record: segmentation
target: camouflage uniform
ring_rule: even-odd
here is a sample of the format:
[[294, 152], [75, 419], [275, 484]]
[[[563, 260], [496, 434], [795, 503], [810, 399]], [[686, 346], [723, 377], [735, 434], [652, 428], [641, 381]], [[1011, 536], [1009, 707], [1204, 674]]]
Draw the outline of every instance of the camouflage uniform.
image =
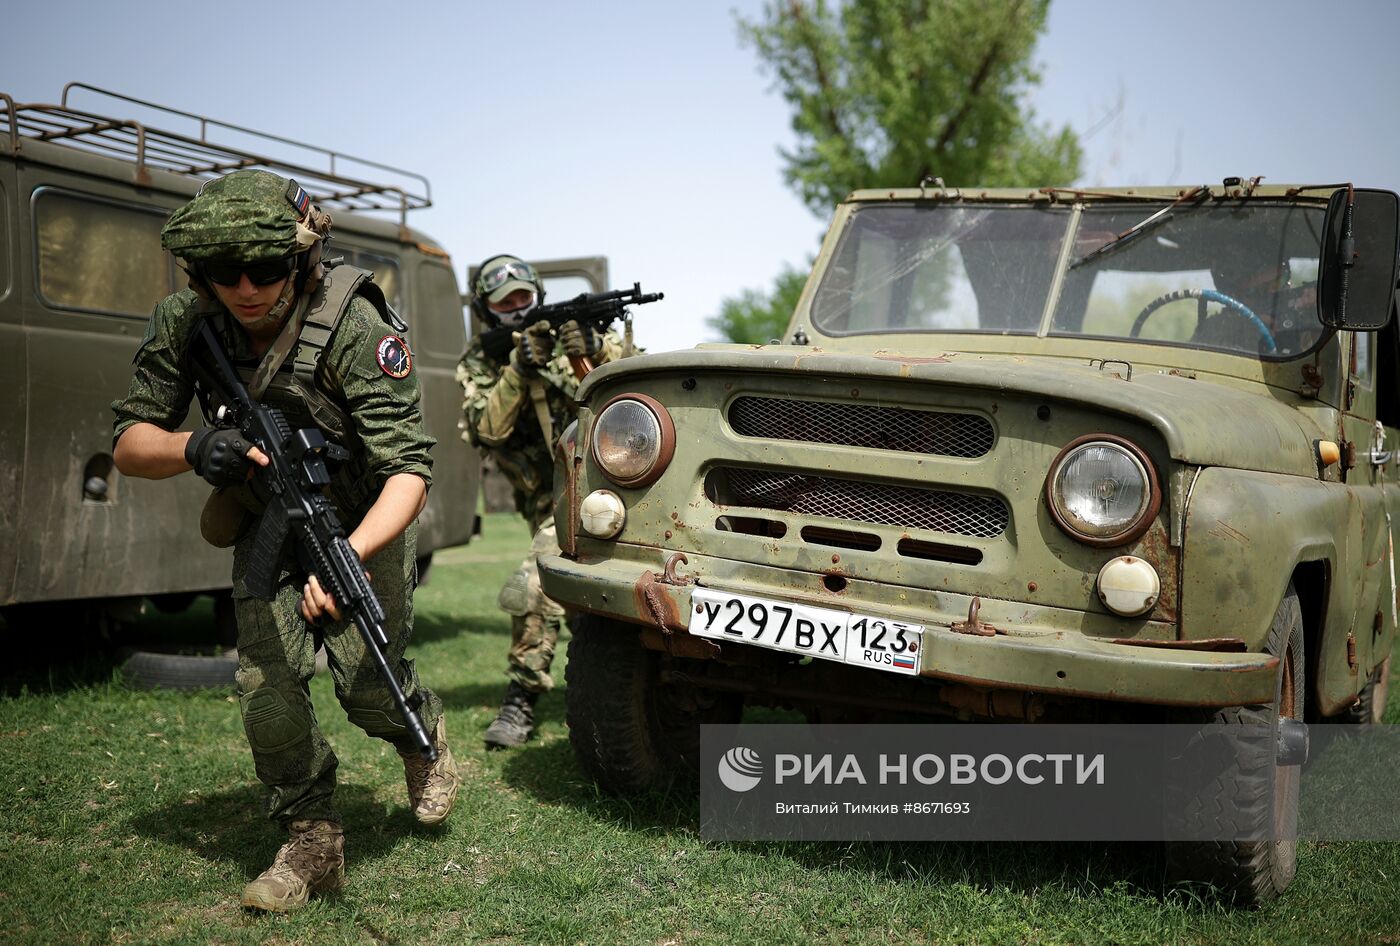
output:
[[[537, 556], [559, 548], [553, 518], [553, 444], [578, 414], [574, 397], [578, 384], [568, 358], [559, 353], [541, 370], [535, 383], [543, 392], [552, 434], [547, 439], [530, 391], [531, 383], [512, 367], [485, 356], [479, 339], [474, 339], [457, 367], [457, 377], [464, 390], [463, 418], [459, 423], [465, 441], [489, 451], [512, 488], [515, 504], [534, 536], [529, 553], [501, 589], [497, 604], [512, 617], [512, 641], [508, 658], [508, 676], [532, 695], [547, 691], [554, 685], [549, 670], [563, 622], [564, 609], [542, 593], [536, 566]], [[623, 356], [623, 343], [615, 332], [607, 332], [593, 361], [597, 365]]]
[[[355, 726], [413, 755], [414, 743], [354, 624], [346, 620], [311, 629], [298, 611], [304, 576], [287, 548], [272, 601], [252, 597], [244, 582], [253, 552], [256, 518], [265, 505], [254, 481], [216, 491], [201, 524], [207, 538], [233, 546], [233, 591], [238, 628], [237, 694], [258, 777], [270, 788], [269, 816], [287, 826], [339, 821], [333, 802], [337, 759], [318, 727], [308, 691], [318, 641], [324, 642], [337, 697]], [[335, 470], [327, 494], [351, 531], [374, 503], [387, 478], [407, 472], [430, 484], [432, 439], [423, 431], [419, 383], [411, 368], [398, 377], [404, 362], [381, 368], [381, 349], [396, 333], [370, 300], [355, 294], [322, 347], [309, 383], [319, 393], [302, 394], [293, 356], [285, 361], [260, 400], [284, 410], [293, 428], [318, 426], [311, 414], [318, 399], [348, 420], [349, 429], [340, 440], [351, 456]], [[184, 289], [155, 306], [126, 397], [115, 402], [114, 442], [133, 425], [144, 422], [173, 433], [185, 421], [195, 389], [185, 354], [200, 318], [207, 318], [245, 379], [259, 362], [246, 330], [217, 300]], [[250, 263], [276, 256], [291, 239], [290, 226], [275, 209], [287, 180], [253, 170], [225, 177], [173, 216], [164, 233], [186, 241], [170, 247], [179, 257]], [[365, 563], [384, 609], [390, 644], [385, 655], [411, 705], [417, 703], [426, 731], [441, 734], [442, 705], [436, 695], [419, 684], [413, 662], [402, 658], [412, 628], [412, 595], [416, 579], [416, 526], [412, 525]], [[296, 221], [298, 244], [303, 249], [321, 239], [330, 223], [313, 208], [301, 219], [322, 227], [319, 236]], [[308, 341], [304, 330], [292, 354], [304, 353]]]
[[[317, 727], [307, 685], [314, 672], [315, 638], [298, 611], [303, 577], [288, 551], [272, 602], [251, 597], [243, 582], [253, 548], [253, 517], [262, 505], [252, 485], [228, 489], [250, 513], [234, 544], [233, 575], [239, 662], [237, 680], [240, 705], [258, 776], [271, 790], [268, 814], [276, 820], [337, 819], [332, 800], [337, 759]], [[432, 439], [424, 432], [419, 411], [419, 386], [415, 374], [395, 381], [376, 364], [376, 343], [392, 331], [369, 302], [356, 296], [320, 358], [320, 390], [347, 408], [357, 428], [352, 458], [336, 472], [328, 492], [345, 522], [353, 529], [390, 475], [407, 471], [430, 481]], [[186, 417], [194, 386], [182, 362], [201, 307], [194, 293], [186, 289], [157, 304], [126, 398], [114, 403], [116, 437], [141, 420], [175, 431]], [[353, 623], [340, 621], [321, 629], [338, 699], [355, 725], [408, 751], [414, 744]], [[402, 657], [411, 633], [417, 527], [413, 526], [365, 563], [386, 613], [391, 646], [386, 655], [410, 701], [422, 699], [420, 713], [425, 729], [432, 733], [441, 714], [441, 701], [418, 681], [413, 662]], [[257, 364], [246, 335], [221, 308], [212, 321], [236, 366]], [[298, 401], [277, 402], [275, 384], [263, 401], [288, 410], [292, 427], [313, 425]]]

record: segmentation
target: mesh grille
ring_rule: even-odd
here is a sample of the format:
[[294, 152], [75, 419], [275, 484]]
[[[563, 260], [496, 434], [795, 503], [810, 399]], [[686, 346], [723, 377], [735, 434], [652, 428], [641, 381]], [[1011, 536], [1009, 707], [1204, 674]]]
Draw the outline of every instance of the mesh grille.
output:
[[711, 473], [711, 495], [724, 504], [764, 508], [814, 516], [987, 538], [1001, 534], [1008, 526], [1009, 514], [1005, 504], [999, 497], [791, 473], [723, 467]]
[[942, 412], [863, 404], [823, 402], [769, 397], [744, 396], [736, 399], [729, 409], [729, 422], [737, 433], [752, 437], [884, 449], [923, 454], [971, 458], [986, 455], [993, 445], [993, 428], [986, 418], [975, 414]]

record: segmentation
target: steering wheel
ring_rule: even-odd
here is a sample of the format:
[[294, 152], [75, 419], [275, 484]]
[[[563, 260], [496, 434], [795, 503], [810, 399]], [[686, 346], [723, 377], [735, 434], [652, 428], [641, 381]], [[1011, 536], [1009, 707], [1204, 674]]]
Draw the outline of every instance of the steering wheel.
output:
[[[1130, 337], [1138, 337], [1148, 318], [1158, 309], [1172, 302], [1187, 299], [1200, 299], [1203, 307], [1204, 302], [1215, 302], [1247, 319], [1262, 337], [1270, 353], [1277, 353], [1277, 343], [1271, 331], [1254, 311], [1238, 300], [1213, 289], [1185, 289], [1168, 292], [1154, 299], [1145, 306], [1137, 316], [1129, 332]], [[1198, 310], [1198, 322], [1200, 317], [1200, 310]]]

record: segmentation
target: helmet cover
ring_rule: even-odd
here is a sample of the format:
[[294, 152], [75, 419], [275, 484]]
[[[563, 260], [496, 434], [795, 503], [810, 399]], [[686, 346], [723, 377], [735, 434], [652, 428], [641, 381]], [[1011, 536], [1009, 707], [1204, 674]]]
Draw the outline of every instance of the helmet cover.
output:
[[162, 246], [174, 255], [193, 263], [213, 260], [249, 264], [287, 257], [307, 249], [329, 232], [330, 218], [312, 205], [309, 198], [296, 182], [264, 170], [241, 170], [206, 182], [196, 197], [173, 213], [161, 233]]

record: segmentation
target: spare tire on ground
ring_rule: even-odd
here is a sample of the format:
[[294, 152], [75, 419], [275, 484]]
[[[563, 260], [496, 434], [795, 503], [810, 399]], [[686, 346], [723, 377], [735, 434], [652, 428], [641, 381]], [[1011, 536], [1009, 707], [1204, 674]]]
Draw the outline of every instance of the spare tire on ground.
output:
[[121, 673], [132, 685], [141, 689], [168, 689], [185, 690], [209, 688], [231, 688], [234, 684], [234, 674], [239, 663], [234, 651], [208, 656], [169, 654], [147, 651], [136, 651], [122, 664]]

